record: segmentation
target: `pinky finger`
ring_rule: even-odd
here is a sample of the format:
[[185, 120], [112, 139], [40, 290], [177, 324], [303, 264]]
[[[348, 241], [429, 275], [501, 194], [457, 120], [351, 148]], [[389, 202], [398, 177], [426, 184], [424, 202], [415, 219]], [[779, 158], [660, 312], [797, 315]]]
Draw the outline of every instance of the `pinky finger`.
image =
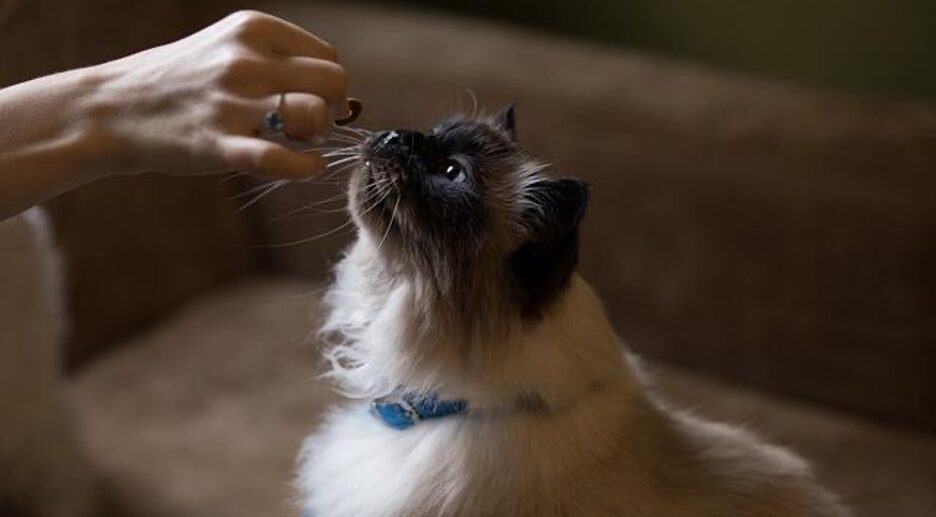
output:
[[308, 177], [324, 170], [326, 166], [325, 160], [316, 153], [305, 153], [289, 149], [279, 144], [258, 138], [232, 135], [224, 137], [218, 143], [220, 157], [227, 166], [254, 174], [285, 179], [298, 179]]

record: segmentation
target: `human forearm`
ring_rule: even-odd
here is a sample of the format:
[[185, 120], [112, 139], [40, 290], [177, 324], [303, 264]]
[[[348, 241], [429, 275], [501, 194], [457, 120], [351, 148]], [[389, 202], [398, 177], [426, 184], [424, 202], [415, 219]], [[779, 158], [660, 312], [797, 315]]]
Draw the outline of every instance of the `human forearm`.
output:
[[99, 81], [95, 78], [94, 69], [81, 69], [45, 77], [0, 90], [0, 220], [67, 190], [88, 182], [104, 174], [113, 160], [111, 145], [95, 121], [87, 102]]
[[102, 175], [150, 171], [177, 174], [204, 174], [239, 170], [282, 178], [301, 178], [325, 169], [324, 160], [313, 150], [300, 152], [267, 139], [266, 113], [276, 109], [281, 116], [283, 133], [293, 139], [306, 140], [325, 137], [331, 129], [333, 118], [347, 114], [347, 78], [329, 44], [284, 21], [258, 12], [238, 12], [187, 38], [104, 64], [54, 75], [0, 90], [0, 219]]

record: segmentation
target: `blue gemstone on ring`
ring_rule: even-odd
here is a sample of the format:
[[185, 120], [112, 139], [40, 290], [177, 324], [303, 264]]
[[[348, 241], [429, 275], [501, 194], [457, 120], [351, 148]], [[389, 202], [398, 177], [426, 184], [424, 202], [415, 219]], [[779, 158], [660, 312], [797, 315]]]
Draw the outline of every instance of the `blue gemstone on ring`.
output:
[[277, 111], [268, 112], [265, 116], [265, 122], [268, 128], [274, 131], [278, 132], [282, 131], [283, 127], [283, 121], [281, 115]]

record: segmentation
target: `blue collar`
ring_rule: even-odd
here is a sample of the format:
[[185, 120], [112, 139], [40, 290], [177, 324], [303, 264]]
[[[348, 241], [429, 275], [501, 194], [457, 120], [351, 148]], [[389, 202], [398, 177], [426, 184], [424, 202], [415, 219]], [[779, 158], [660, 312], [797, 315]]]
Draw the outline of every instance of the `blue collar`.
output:
[[402, 430], [408, 429], [422, 420], [437, 418], [464, 413], [468, 412], [468, 402], [464, 400], [439, 400], [438, 395], [434, 393], [424, 394], [404, 393], [400, 395], [385, 397], [375, 400], [371, 404], [372, 413], [393, 429]]

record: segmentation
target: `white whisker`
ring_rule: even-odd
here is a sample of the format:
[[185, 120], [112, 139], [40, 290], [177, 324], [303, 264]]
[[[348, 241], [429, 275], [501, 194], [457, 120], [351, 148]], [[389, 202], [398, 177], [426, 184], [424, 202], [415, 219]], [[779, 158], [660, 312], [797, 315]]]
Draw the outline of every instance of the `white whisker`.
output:
[[242, 211], [246, 209], [259, 201], [288, 182], [285, 179], [276, 181], [266, 189], [261, 192], [248, 202], [237, 209], [238, 212]]
[[376, 249], [378, 253], [387, 238], [394, 223], [396, 215], [402, 197], [398, 192], [397, 196], [397, 200], [392, 211], [388, 222], [387, 227]]
[[[344, 192], [313, 203], [305, 204], [297, 208], [288, 211], [270, 219], [270, 222], [275, 222], [289, 217], [295, 214], [301, 213], [305, 211], [315, 210], [317, 207], [345, 199], [348, 193]], [[340, 209], [334, 209], [336, 212], [346, 210], [344, 206]]]
[[227, 199], [230, 201], [236, 201], [244, 197], [246, 197], [261, 191], [281, 181], [286, 181], [284, 180], [276, 180], [272, 181], [264, 182], [258, 185], [249, 188], [231, 196]]
[[249, 175], [249, 172], [245, 171], [236, 171], [228, 174], [219, 180], [219, 183], [224, 183], [237, 178]]
[[[258, 246], [262, 248], [275, 249], [301, 245], [333, 235], [354, 224], [354, 220], [349, 218], [347, 221], [337, 227], [318, 235], [311, 237], [284, 243], [273, 244]], [[375, 202], [362, 213], [362, 215], [368, 213], [379, 205], [391, 192], [389, 188], [385, 195]]]
[[358, 160], [360, 156], [356, 155], [352, 155], [354, 156], [350, 156], [344, 157], [339, 159], [328, 163], [325, 169], [330, 169], [339, 165]]

